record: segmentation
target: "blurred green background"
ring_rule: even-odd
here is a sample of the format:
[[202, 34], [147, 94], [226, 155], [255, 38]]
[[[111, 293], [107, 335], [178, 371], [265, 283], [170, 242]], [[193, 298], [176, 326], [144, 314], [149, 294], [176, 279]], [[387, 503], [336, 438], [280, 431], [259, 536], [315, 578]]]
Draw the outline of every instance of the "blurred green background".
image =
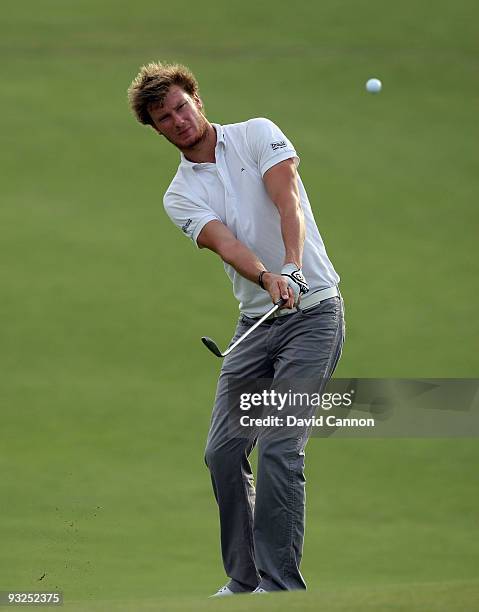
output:
[[[161, 198], [177, 168], [178, 152], [130, 116], [125, 91], [141, 65], [151, 60], [182, 61], [196, 73], [209, 120], [227, 124], [265, 115], [279, 124], [302, 156], [300, 170], [331, 259], [341, 276], [347, 311], [347, 339], [337, 377], [477, 377], [479, 372], [477, 298], [478, 157], [478, 4], [471, 1], [446, 2], [326, 0], [320, 3], [187, 1], [177, 3], [108, 1], [3, 0], [0, 27], [1, 103], [0, 310], [1, 318], [0, 589], [63, 590], [68, 609], [195, 610], [219, 607], [203, 598], [225, 582], [220, 557], [217, 513], [202, 456], [220, 363], [198, 341], [206, 333], [225, 346], [234, 329], [238, 310], [220, 261], [211, 253], [196, 250], [166, 218]], [[479, 448], [474, 440], [311, 440], [307, 452], [308, 514], [303, 570], [310, 587], [308, 594], [271, 596], [261, 609], [339, 610], [473, 610], [479, 601], [478, 472]], [[381, 95], [366, 94], [363, 83], [373, 75], [384, 80]], [[259, 602], [236, 597], [230, 609], [255, 609]]]

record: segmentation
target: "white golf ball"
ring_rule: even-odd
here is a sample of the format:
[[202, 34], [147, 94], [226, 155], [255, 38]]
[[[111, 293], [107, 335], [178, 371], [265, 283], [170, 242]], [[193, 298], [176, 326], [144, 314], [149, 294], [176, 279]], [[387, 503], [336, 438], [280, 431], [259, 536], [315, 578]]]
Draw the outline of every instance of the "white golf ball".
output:
[[380, 92], [382, 88], [382, 84], [380, 80], [376, 78], [372, 78], [367, 81], [366, 86], [366, 90], [371, 93], [378, 93]]

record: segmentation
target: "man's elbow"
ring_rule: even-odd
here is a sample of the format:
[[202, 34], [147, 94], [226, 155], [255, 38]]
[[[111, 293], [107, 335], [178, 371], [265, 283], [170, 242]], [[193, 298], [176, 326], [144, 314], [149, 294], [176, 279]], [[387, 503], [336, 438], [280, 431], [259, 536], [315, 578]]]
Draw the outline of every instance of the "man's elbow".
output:
[[230, 253], [231, 245], [237, 242], [237, 240], [233, 233], [224, 225], [219, 220], [212, 220], [203, 227], [197, 239], [197, 243], [200, 248], [206, 248], [219, 255], [222, 259]]

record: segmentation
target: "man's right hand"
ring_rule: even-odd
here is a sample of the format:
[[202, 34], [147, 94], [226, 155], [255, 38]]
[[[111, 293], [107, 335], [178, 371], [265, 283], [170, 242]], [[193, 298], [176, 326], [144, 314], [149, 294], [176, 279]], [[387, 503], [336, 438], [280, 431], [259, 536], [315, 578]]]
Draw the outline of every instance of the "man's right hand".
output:
[[270, 294], [273, 303], [277, 303], [282, 298], [288, 301], [281, 308], [283, 309], [291, 309], [295, 307], [295, 296], [293, 290], [288, 284], [287, 278], [285, 276], [279, 275], [269, 272], [265, 272], [262, 277], [262, 281], [266, 291]]

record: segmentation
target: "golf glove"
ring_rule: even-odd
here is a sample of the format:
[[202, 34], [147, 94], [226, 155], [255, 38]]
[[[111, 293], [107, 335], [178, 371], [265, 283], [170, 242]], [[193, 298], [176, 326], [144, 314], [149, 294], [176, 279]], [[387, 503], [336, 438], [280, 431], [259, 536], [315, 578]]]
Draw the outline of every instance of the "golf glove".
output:
[[281, 271], [281, 275], [287, 277], [288, 284], [294, 292], [295, 300], [295, 304], [297, 304], [299, 296], [305, 294], [309, 292], [309, 286], [303, 274], [301, 269], [298, 269], [296, 265], [292, 263], [289, 263], [284, 265]]

